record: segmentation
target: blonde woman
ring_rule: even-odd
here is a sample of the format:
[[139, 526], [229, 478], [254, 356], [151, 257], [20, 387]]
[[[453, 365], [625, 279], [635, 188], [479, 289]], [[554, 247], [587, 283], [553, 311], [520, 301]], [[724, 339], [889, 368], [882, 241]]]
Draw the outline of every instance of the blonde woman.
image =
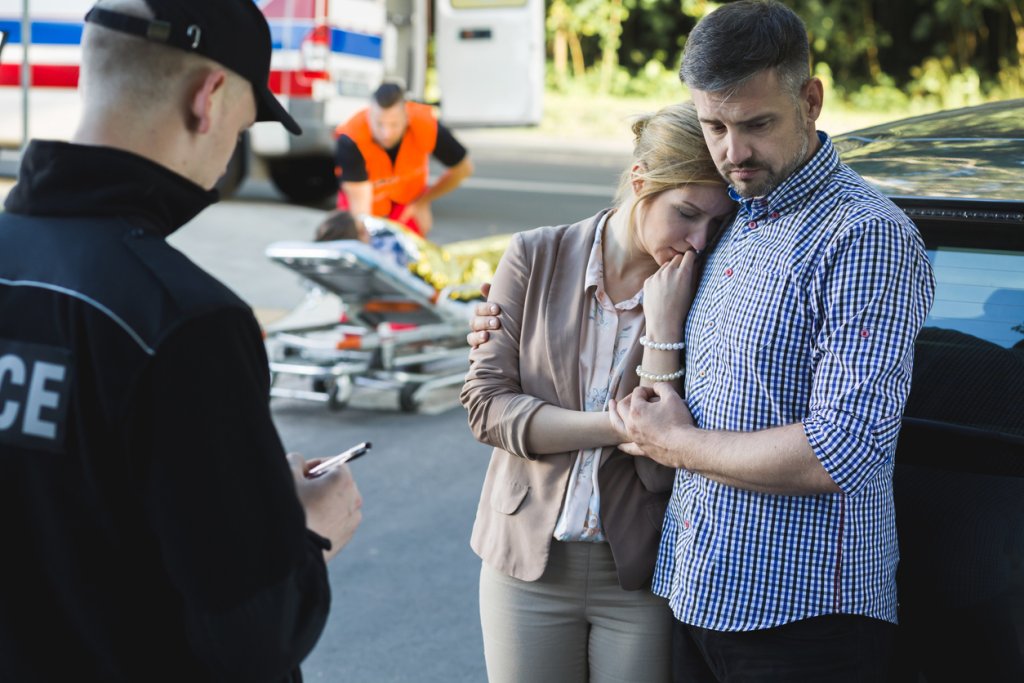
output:
[[481, 618], [488, 675], [491, 683], [669, 681], [671, 613], [665, 601], [648, 592], [673, 472], [646, 459], [627, 456], [614, 447], [626, 438], [614, 430], [606, 412], [608, 399], [626, 396], [640, 381], [674, 379], [680, 387], [681, 349], [682, 328], [694, 292], [697, 257], [734, 208], [709, 154], [692, 104], [671, 105], [634, 123], [634, 161], [623, 175], [615, 206], [574, 224], [541, 228], [515, 235], [496, 272], [488, 300], [500, 306], [502, 330], [471, 352], [471, 368], [461, 396], [476, 438], [494, 447], [470, 544], [482, 559], [480, 586]]

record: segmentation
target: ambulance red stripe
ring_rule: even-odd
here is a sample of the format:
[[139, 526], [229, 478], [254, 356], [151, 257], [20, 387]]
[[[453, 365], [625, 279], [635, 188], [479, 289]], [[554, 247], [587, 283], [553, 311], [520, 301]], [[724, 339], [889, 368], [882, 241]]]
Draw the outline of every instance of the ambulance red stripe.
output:
[[[313, 81], [328, 79], [327, 73], [316, 71], [286, 71], [276, 70], [271, 72], [269, 83], [272, 93], [294, 97], [312, 97]], [[77, 88], [79, 75], [79, 65], [32, 65], [31, 70], [31, 82], [34, 87], [55, 88]], [[21, 64], [0, 64], [0, 87], [18, 87], [21, 83]]]
[[[36, 87], [59, 88], [77, 88], [79, 73], [79, 65], [32, 65], [30, 69], [32, 86]], [[21, 64], [0, 64], [0, 86], [19, 86], [21, 82]]]

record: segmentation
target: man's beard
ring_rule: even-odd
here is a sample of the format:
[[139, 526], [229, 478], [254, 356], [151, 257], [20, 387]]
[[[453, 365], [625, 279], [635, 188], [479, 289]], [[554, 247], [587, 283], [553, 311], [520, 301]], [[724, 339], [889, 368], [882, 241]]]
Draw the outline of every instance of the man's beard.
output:
[[[720, 172], [726, 181], [742, 196], [746, 198], [764, 197], [785, 181], [789, 177], [804, 163], [809, 147], [809, 141], [805, 131], [801, 130], [800, 140], [801, 144], [799, 149], [781, 169], [775, 170], [754, 157], [746, 161], [741, 165], [729, 165], [721, 168]], [[731, 178], [730, 173], [735, 170], [753, 168], [765, 171], [765, 178], [751, 182], [737, 181]]]

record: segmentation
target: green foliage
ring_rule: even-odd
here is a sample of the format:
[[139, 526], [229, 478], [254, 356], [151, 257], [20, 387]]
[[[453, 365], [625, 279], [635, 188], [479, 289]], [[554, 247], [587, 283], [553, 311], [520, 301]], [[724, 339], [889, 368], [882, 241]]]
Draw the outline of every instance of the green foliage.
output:
[[997, 74], [995, 85], [989, 93], [992, 99], [1001, 99], [1024, 98], [1024, 65], [1014, 65], [1005, 60]]
[[879, 84], [862, 84], [854, 90], [846, 93], [841, 98], [856, 108], [872, 111], [903, 111], [907, 109], [910, 99], [904, 91], [894, 86], [890, 78], [885, 76]]
[[952, 58], [947, 56], [943, 58], [927, 58], [921, 65], [911, 69], [912, 80], [908, 88], [912, 97], [935, 101], [943, 108], [979, 104], [985, 100], [980, 76], [975, 69], [968, 67], [958, 70]]
[[[812, 49], [812, 64], [816, 74], [827, 76], [838, 98], [858, 107], [905, 109], [908, 105], [926, 108], [961, 106], [989, 99], [1024, 96], [1024, 2], [1016, 0], [784, 0], [805, 20]], [[622, 96], [648, 96], [679, 88], [676, 74], [687, 34], [695, 22], [724, 3], [707, 0], [549, 0], [548, 38], [560, 32], [564, 56], [567, 35], [575, 38], [576, 68], [568, 69], [563, 58], [559, 74], [549, 75], [549, 85], [563, 92], [585, 91]]]

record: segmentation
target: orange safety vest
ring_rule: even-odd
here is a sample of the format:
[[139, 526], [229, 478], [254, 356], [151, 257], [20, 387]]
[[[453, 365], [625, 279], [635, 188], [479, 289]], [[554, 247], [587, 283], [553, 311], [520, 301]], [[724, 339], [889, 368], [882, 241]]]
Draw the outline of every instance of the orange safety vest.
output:
[[373, 196], [372, 215], [387, 217], [392, 209], [392, 202], [404, 205], [411, 203], [426, 189], [429, 176], [429, 159], [436, 146], [438, 123], [430, 106], [413, 102], [405, 102], [408, 126], [399, 144], [399, 149], [394, 164], [386, 151], [373, 139], [368, 109], [359, 112], [335, 130], [336, 136], [345, 134], [355, 143], [363, 157], [369, 179], [373, 184]]

